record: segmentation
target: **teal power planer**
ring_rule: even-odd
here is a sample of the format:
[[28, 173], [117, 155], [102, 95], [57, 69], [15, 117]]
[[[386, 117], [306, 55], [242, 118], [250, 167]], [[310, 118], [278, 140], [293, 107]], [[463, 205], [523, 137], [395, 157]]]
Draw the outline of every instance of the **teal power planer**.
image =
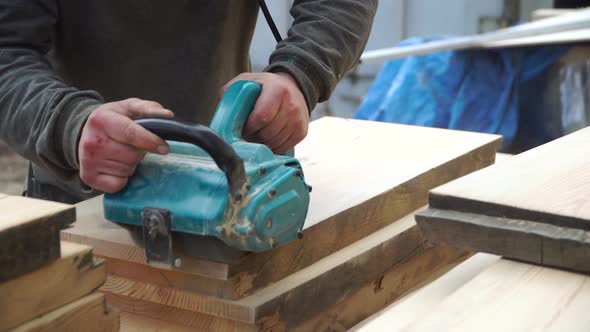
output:
[[134, 120], [139, 124], [168, 142], [170, 146], [170, 153], [164, 156], [148, 153], [140, 163], [124, 189], [114, 194], [105, 194], [103, 202], [105, 218], [128, 228], [133, 236], [144, 245], [148, 263], [179, 268], [182, 263], [180, 256], [195, 257], [218, 261], [233, 261], [247, 253], [265, 251], [301, 237], [303, 225], [308, 211], [310, 187], [306, 184], [301, 165], [292, 152], [282, 155], [275, 154], [265, 145], [246, 142], [241, 137], [242, 128], [261, 92], [261, 85], [250, 81], [238, 81], [229, 87], [219, 104], [210, 126], [181, 122], [173, 119], [145, 118]]

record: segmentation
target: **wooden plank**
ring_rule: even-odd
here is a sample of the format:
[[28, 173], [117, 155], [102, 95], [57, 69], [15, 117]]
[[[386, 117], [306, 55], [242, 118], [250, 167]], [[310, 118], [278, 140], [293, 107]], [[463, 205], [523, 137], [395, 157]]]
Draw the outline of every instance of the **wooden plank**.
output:
[[351, 328], [349, 332], [392, 331], [398, 331], [407, 326], [413, 322], [429, 315], [436, 306], [447, 297], [452, 294], [480, 273], [502, 258], [494, 255], [479, 253], [469, 258], [455, 267], [445, 274], [388, 306], [377, 313]]
[[439, 210], [430, 208], [417, 216], [426, 237], [434, 243], [445, 244], [451, 243], [464, 249], [469, 250], [490, 253], [532, 263], [584, 272], [590, 272], [590, 231], [556, 226], [544, 223], [475, 214], [446, 210]]
[[[498, 256], [482, 253], [477, 253], [467, 259], [440, 277], [433, 281], [402, 298], [394, 302], [360, 323], [348, 330], [351, 332], [386, 331], [398, 331], [405, 327], [414, 321], [428, 315], [438, 303], [453, 293], [483, 271], [502, 258]], [[496, 163], [510, 159], [512, 155], [500, 153], [496, 154]]]
[[76, 301], [66, 305], [26, 323], [12, 330], [14, 332], [34, 332], [49, 331], [72, 332], [86, 331], [91, 332], [112, 332], [119, 331], [119, 316], [118, 312], [109, 310], [105, 302], [104, 294], [97, 293], [86, 296]]
[[139, 315], [126, 312], [121, 312], [120, 317], [120, 330], [124, 332], [184, 332], [207, 331], [223, 331], [219, 327], [199, 330], [191, 327], [160, 320], [149, 317]]
[[363, 63], [380, 62], [388, 60], [421, 55], [443, 51], [501, 47], [513, 40], [525, 40], [531, 37], [554, 34], [576, 30], [590, 28], [590, 9], [582, 9], [570, 13], [533, 22], [476, 35], [466, 36], [462, 36], [448, 39], [438, 40], [416, 45], [402, 46], [367, 51], [363, 53], [359, 60]]
[[[261, 330], [289, 330], [340, 303], [351, 308], [347, 311], [331, 309], [334, 313], [340, 311], [350, 326], [377, 310], [389, 301], [418, 285], [443, 267], [454, 264], [467, 255], [465, 252], [441, 247], [432, 248], [426, 245], [415, 223], [413, 215], [409, 215], [377, 232], [272, 285], [239, 300], [224, 300], [111, 275], [100, 290], [108, 294], [109, 303], [123, 310], [146, 316], [201, 328], [213, 322], [237, 322]], [[376, 280], [383, 280], [388, 272], [387, 291], [377, 296], [366, 296], [367, 291], [374, 295], [375, 286], [366, 286]], [[363, 299], [363, 310], [357, 310], [359, 305], [352, 298]], [[196, 315], [203, 316], [199, 320]]]
[[14, 196], [3, 195], [0, 199], [0, 282], [8, 280], [39, 268], [60, 257], [59, 231], [73, 222], [75, 218], [75, 210], [74, 206], [36, 199]]
[[[296, 327], [293, 331], [347, 331], [358, 323], [399, 299], [431, 282], [444, 274], [470, 256], [471, 254], [451, 247], [437, 246], [425, 249], [421, 254], [410, 258], [398, 266], [393, 267], [387, 271], [379, 278], [367, 284], [345, 300], [318, 314], [313, 318]], [[389, 327], [378, 331], [392, 331]]]
[[590, 155], [582, 148], [590, 143], [590, 128], [586, 128], [487, 168], [431, 190], [429, 209], [417, 214], [418, 224], [430, 242], [452, 245], [467, 250], [481, 251], [536, 263], [581, 271], [590, 271], [590, 199]]
[[570, 332], [587, 331], [590, 324], [590, 317], [587, 313], [587, 309], [590, 304], [590, 276], [527, 264], [504, 260], [499, 261], [477, 276], [431, 310], [430, 314], [417, 320], [403, 331], [542, 331], [549, 332], [566, 331]]
[[200, 260], [183, 260], [182, 272], [152, 268], [145, 264], [144, 251], [122, 227], [103, 219], [101, 197], [77, 205], [79, 218], [73, 227], [62, 232], [62, 239], [89, 244], [95, 248], [95, 254], [116, 261], [108, 266], [111, 272], [126, 277], [230, 299], [241, 298], [298, 271], [386, 226], [426, 204], [426, 193], [432, 188], [491, 164], [501, 143], [500, 136], [468, 132], [326, 117], [311, 123], [308, 137], [297, 147], [296, 154], [303, 166], [307, 181], [313, 186], [310, 209], [304, 228], [302, 239], [266, 252], [247, 255], [235, 263], [219, 263]]
[[37, 270], [0, 284], [0, 331], [17, 326], [23, 323], [84, 296], [90, 293], [103, 284], [106, 279], [106, 268], [102, 260], [96, 261], [93, 257], [91, 248], [80, 244], [61, 242], [61, 258]]

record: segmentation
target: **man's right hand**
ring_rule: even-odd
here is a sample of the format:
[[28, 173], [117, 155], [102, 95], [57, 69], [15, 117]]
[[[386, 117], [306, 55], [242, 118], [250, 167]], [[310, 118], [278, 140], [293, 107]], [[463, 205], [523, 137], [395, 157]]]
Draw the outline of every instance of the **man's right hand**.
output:
[[91, 113], [82, 131], [78, 149], [78, 153], [80, 168], [80, 177], [83, 182], [94, 189], [110, 193], [119, 192], [127, 183], [128, 179], [134, 172], [138, 162], [142, 159], [146, 152], [165, 154], [169, 153], [169, 148], [165, 141], [134, 122], [131, 118], [143, 116], [166, 117], [173, 117], [173, 113], [155, 102], [132, 98], [126, 100], [104, 104]]

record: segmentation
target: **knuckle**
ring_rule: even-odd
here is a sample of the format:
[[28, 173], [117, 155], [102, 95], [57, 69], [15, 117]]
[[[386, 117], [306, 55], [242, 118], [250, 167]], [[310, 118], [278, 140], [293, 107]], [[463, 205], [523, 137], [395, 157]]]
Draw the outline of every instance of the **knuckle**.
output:
[[123, 134], [123, 137], [125, 141], [131, 143], [135, 142], [136, 136], [137, 134], [134, 126], [132, 122], [129, 122], [125, 127]]
[[292, 116], [298, 114], [300, 109], [299, 105], [292, 99], [290, 99], [286, 101], [284, 105], [285, 109], [286, 110], [288, 115]]
[[93, 127], [100, 127], [103, 125], [104, 121], [104, 113], [101, 111], [97, 109], [96, 111], [92, 112], [89, 116], [87, 120], [88, 124]]
[[138, 98], [134, 97], [130, 98], [129, 98], [123, 101], [124, 102], [130, 104], [136, 104], [142, 102], [142, 100]]

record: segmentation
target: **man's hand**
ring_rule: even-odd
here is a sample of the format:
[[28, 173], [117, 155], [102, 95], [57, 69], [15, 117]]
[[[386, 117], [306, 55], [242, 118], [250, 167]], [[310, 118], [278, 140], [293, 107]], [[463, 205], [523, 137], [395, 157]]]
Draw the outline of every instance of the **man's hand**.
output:
[[78, 149], [78, 155], [80, 163], [80, 177], [84, 183], [95, 189], [110, 193], [120, 191], [127, 183], [128, 177], [134, 173], [137, 164], [143, 157], [147, 151], [166, 155], [170, 151], [165, 141], [132, 121], [132, 117], [146, 116], [163, 117], [172, 117], [173, 113], [155, 102], [132, 98], [126, 100], [104, 104], [91, 113], [82, 131]]
[[262, 85], [262, 92], [244, 127], [243, 133], [244, 139], [253, 142], [265, 144], [276, 153], [282, 153], [288, 151], [306, 137], [309, 123], [309, 111], [304, 97], [293, 78], [287, 73], [244, 73], [239, 75], [224, 86], [222, 90], [222, 96], [229, 86], [239, 80], [248, 80], [256, 82]]

